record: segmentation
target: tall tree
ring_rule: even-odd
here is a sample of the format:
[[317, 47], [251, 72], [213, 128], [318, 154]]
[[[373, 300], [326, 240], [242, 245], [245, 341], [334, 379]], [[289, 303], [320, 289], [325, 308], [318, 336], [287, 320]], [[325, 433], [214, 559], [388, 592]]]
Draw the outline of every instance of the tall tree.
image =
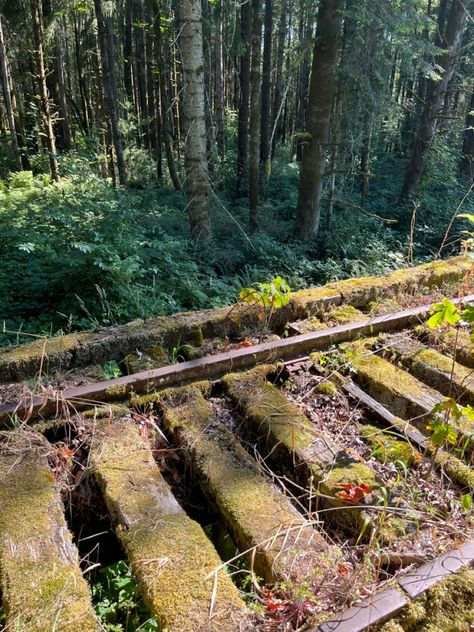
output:
[[462, 175], [471, 179], [474, 180], [474, 90], [473, 88], [468, 106], [468, 110], [465, 121], [465, 128], [463, 138], [462, 154], [461, 158], [460, 169]]
[[224, 82], [224, 63], [223, 20], [223, 0], [220, 0], [215, 7], [215, 27], [214, 50], [214, 59], [215, 67], [214, 74], [215, 78], [214, 95], [214, 104], [216, 124], [216, 140], [219, 155], [223, 158], [225, 149], [225, 105]]
[[123, 143], [122, 137], [119, 126], [118, 97], [117, 82], [115, 65], [116, 61], [112, 15], [110, 12], [110, 7], [107, 7], [107, 12], [103, 12], [102, 0], [94, 0], [95, 12], [97, 21], [98, 33], [98, 37], [102, 68], [102, 79], [105, 96], [106, 107], [109, 120], [112, 138], [116, 156], [119, 179], [120, 185], [125, 186], [127, 181]]
[[260, 196], [259, 187], [260, 171], [259, 167], [260, 163], [260, 127], [261, 105], [261, 57], [262, 7], [262, 0], [252, 0], [252, 27], [251, 50], [251, 88], [250, 95], [249, 156], [249, 193], [250, 225], [252, 232], [257, 231], [259, 220], [259, 210]]
[[44, 34], [42, 16], [42, 7], [39, 0], [31, 0], [30, 4], [35, 51], [36, 71], [36, 78], [42, 118], [43, 131], [47, 146], [51, 176], [54, 181], [59, 181], [59, 176], [55, 136], [54, 131], [47, 84], [47, 74], [45, 65], [44, 44]]
[[264, 167], [270, 155], [270, 122], [271, 100], [271, 82], [272, 60], [272, 42], [273, 20], [273, 0], [265, 0], [264, 27], [264, 41], [263, 54], [262, 77], [261, 123], [261, 140], [260, 161]]
[[323, 188], [323, 178], [326, 156], [325, 149], [328, 139], [332, 106], [335, 87], [335, 78], [343, 17], [344, 0], [321, 0], [318, 11], [316, 37], [314, 47], [306, 123], [307, 140], [304, 148], [301, 166], [296, 224], [297, 233], [301, 239], [306, 240], [317, 237], [319, 229]]
[[21, 155], [16, 127], [15, 117], [12, 102], [10, 87], [10, 71], [8, 61], [2, 22], [2, 17], [0, 14], [0, 79], [3, 98], [9, 126], [11, 141], [15, 163], [18, 170], [22, 169]]
[[239, 89], [240, 94], [238, 120], [237, 157], [237, 194], [240, 195], [244, 193], [248, 175], [249, 135], [248, 137], [249, 115], [250, 79], [251, 47], [252, 13], [251, 0], [241, 3], [240, 18], [240, 69], [239, 78], [240, 82]]
[[437, 130], [439, 118], [442, 111], [449, 83], [453, 75], [466, 21], [467, 13], [474, 4], [474, 0], [453, 0], [446, 19], [447, 4], [446, 0], [442, 0], [439, 7], [438, 26], [435, 44], [441, 51], [435, 60], [435, 66], [440, 77], [430, 79], [426, 91], [423, 110], [420, 123], [406, 171], [405, 177], [400, 196], [401, 202], [414, 196], [424, 170], [426, 156]]
[[210, 203], [210, 190], [206, 146], [205, 100], [204, 81], [204, 68], [201, 0], [179, 0], [179, 13], [181, 24], [180, 36], [182, 60], [183, 84], [183, 121], [185, 144], [185, 165], [186, 181], [185, 185], [192, 236], [197, 243], [205, 246], [211, 239], [211, 229], [209, 209]]

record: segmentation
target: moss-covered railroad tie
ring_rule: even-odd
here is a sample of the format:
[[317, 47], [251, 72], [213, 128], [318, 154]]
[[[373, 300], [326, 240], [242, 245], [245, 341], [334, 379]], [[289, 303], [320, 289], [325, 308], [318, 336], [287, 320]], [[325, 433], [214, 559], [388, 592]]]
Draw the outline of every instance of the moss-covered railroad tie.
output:
[[384, 346], [385, 350], [392, 354], [416, 377], [425, 383], [439, 391], [444, 395], [454, 397], [460, 402], [474, 404], [474, 373], [472, 369], [462, 365], [446, 355], [422, 345], [412, 344], [410, 349], [400, 336], [392, 336]]
[[204, 397], [198, 385], [167, 391], [160, 401], [166, 430], [173, 436], [177, 444], [185, 449], [207, 496], [216, 509], [241, 551], [249, 551], [248, 557], [251, 561], [257, 574], [268, 581], [281, 580], [289, 577], [304, 578], [330, 560], [334, 563], [339, 553], [328, 544], [314, 527], [299, 514], [289, 501], [262, 473], [256, 462], [245, 450], [232, 433], [214, 417], [212, 407]]
[[346, 348], [347, 361], [355, 372], [355, 381], [366, 389], [376, 399], [390, 409], [392, 413], [405, 419], [413, 419], [414, 425], [422, 429], [423, 422], [430, 413], [435, 405], [441, 402], [444, 398], [439, 392], [428, 386], [407, 372], [395, 366], [390, 362], [358, 344], [353, 345], [349, 344]]
[[10, 452], [3, 450], [0, 456], [0, 585], [3, 601], [3, 610], [6, 616], [6, 630], [27, 632], [94, 632], [98, 629], [87, 584], [79, 566], [78, 554], [65, 521], [58, 487], [45, 455], [50, 448], [45, 441], [35, 447], [24, 447], [33, 439], [24, 437], [18, 441], [10, 441]]
[[348, 508], [338, 497], [342, 483], [367, 484], [375, 491], [380, 487], [380, 482], [374, 472], [365, 464], [358, 462], [347, 462], [343, 451], [328, 437], [318, 431], [296, 405], [292, 404], [277, 388], [265, 379], [269, 367], [261, 366], [244, 373], [229, 374], [222, 379], [229, 394], [238, 405], [245, 417], [249, 431], [258, 441], [262, 452], [278, 471], [283, 471], [306, 488], [311, 487], [322, 495], [322, 506], [337, 507], [338, 511], [325, 513], [325, 517], [329, 520], [333, 519], [350, 531], [359, 533], [363, 529], [370, 533], [373, 522], [362, 508]]
[[226, 571], [219, 571], [217, 577], [211, 573], [222, 564], [218, 554], [200, 526], [184, 513], [158, 469], [148, 443], [141, 437], [138, 427], [129, 420], [96, 422], [90, 460], [94, 474], [102, 490], [119, 538], [126, 552], [146, 604], [161, 626], [172, 632], [237, 631], [245, 611], [236, 589]]

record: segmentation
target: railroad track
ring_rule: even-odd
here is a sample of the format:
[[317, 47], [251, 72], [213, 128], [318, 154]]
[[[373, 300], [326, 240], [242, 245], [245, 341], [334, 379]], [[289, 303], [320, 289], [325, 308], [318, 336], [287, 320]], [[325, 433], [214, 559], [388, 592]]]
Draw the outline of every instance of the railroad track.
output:
[[[459, 258], [378, 278], [343, 282], [296, 295], [289, 307], [275, 318], [273, 339], [246, 347], [238, 343], [259, 323], [255, 310], [217, 310], [128, 326], [55, 342], [53, 347], [42, 341], [0, 353], [0, 373], [5, 381], [0, 417], [4, 430], [0, 447], [0, 584], [5, 621], [2, 630], [101, 630], [92, 604], [89, 580], [96, 568], [120, 559], [128, 559], [144, 603], [162, 631], [306, 630], [333, 631], [434, 629], [466, 630], [474, 619], [473, 518], [469, 502], [474, 489], [472, 443], [474, 423], [462, 419], [454, 447], [434, 449], [426, 425], [434, 406], [449, 396], [474, 407], [474, 347], [463, 329], [456, 336], [456, 361], [450, 332], [435, 334], [424, 325], [434, 297], [455, 292], [470, 268], [470, 262]], [[172, 365], [153, 367], [153, 351], [178, 337], [184, 347], [205, 349], [209, 354]], [[34, 374], [40, 368], [59, 372], [39, 394], [12, 401], [20, 391], [11, 380]], [[91, 380], [90, 366], [111, 359], [145, 370], [107, 381]], [[88, 376], [88, 383], [78, 386], [64, 381], [64, 371]], [[217, 342], [225, 335], [236, 348], [222, 350]]]

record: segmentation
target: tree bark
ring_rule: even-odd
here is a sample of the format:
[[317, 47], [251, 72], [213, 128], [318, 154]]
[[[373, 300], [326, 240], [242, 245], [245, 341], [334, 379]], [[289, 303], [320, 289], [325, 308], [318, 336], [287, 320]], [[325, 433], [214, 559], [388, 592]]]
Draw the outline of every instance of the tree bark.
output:
[[214, 48], [215, 70], [214, 104], [216, 124], [216, 140], [218, 152], [221, 158], [224, 158], [225, 148], [225, 118], [224, 95], [224, 67], [223, 44], [223, 0], [220, 0], [215, 9], [215, 35]]
[[281, 137], [281, 107], [284, 90], [283, 87], [283, 76], [284, 60], [285, 42], [287, 27], [288, 4], [289, 0], [283, 0], [280, 17], [278, 25], [278, 30], [276, 52], [276, 75], [273, 100], [272, 115], [272, 129], [275, 129], [271, 151], [272, 159], [274, 155], [276, 143]]
[[99, 45], [101, 57], [103, 86], [105, 95], [105, 101], [110, 124], [112, 139], [115, 151], [120, 184], [125, 187], [127, 181], [122, 136], [119, 127], [118, 98], [117, 83], [115, 65], [116, 58], [113, 31], [112, 16], [109, 15], [105, 16], [102, 10], [102, 0], [94, 0], [95, 11], [97, 20]]
[[154, 0], [155, 4], [154, 29], [155, 34], [158, 65], [159, 81], [159, 97], [161, 117], [161, 129], [165, 151], [166, 159], [169, 175], [175, 190], [179, 192], [182, 188], [175, 161], [173, 151], [173, 136], [171, 126], [171, 107], [167, 91], [169, 69], [170, 65], [169, 60], [169, 49], [163, 40], [161, 28], [161, 16], [160, 7], [157, 0]]
[[[465, 25], [468, 10], [474, 4], [472, 0], [453, 0], [446, 23], [447, 27], [443, 28], [444, 18], [438, 17], [438, 34], [436, 44], [443, 51], [436, 59], [436, 64], [442, 77], [438, 80], [431, 79], [427, 86], [425, 102], [418, 132], [412, 150], [400, 196], [399, 201], [403, 202], [413, 197], [415, 194], [424, 170], [426, 156], [437, 130], [439, 118], [443, 105], [448, 85], [453, 75]], [[447, 9], [444, 1], [440, 4], [439, 15]]]
[[464, 136], [463, 139], [462, 154], [460, 166], [460, 170], [462, 175], [474, 181], [474, 90], [473, 90], [468, 108], [468, 112], [466, 116]]
[[263, 55], [262, 78], [261, 120], [261, 132], [260, 161], [263, 169], [270, 155], [270, 122], [271, 100], [271, 81], [272, 59], [272, 42], [273, 20], [273, 0], [265, 0], [264, 27], [264, 40]]
[[309, 136], [308, 141], [304, 148], [300, 174], [300, 180], [296, 224], [297, 232], [302, 241], [317, 237], [319, 229], [323, 188], [323, 176], [325, 164], [325, 148], [328, 138], [332, 105], [335, 88], [335, 77], [340, 40], [344, 0], [321, 0], [318, 12], [317, 28], [314, 48], [307, 116], [306, 131]]
[[237, 149], [237, 195], [241, 195], [245, 193], [245, 185], [247, 181], [248, 169], [249, 137], [248, 138], [249, 115], [250, 75], [251, 46], [252, 8], [250, 0], [241, 4], [240, 27], [241, 40], [240, 71], [240, 90]]
[[251, 49], [251, 72], [250, 117], [249, 133], [250, 137], [249, 144], [249, 192], [250, 226], [252, 232], [257, 231], [259, 220], [259, 183], [260, 171], [259, 167], [260, 163], [260, 126], [261, 104], [261, 46], [262, 16], [262, 0], [252, 0], [252, 26]]
[[11, 142], [16, 168], [21, 171], [22, 169], [21, 151], [20, 150], [12, 101], [10, 89], [10, 83], [9, 68], [1, 15], [0, 16], [0, 79], [10, 134]]
[[180, 36], [182, 60], [183, 84], [183, 122], [185, 143], [184, 148], [186, 181], [185, 185], [188, 202], [188, 208], [192, 237], [199, 245], [206, 245], [211, 240], [211, 230], [209, 210], [210, 200], [210, 192], [208, 168], [206, 149], [206, 137], [204, 79], [204, 69], [201, 0], [179, 0], [179, 15], [181, 23]]
[[44, 39], [42, 19], [42, 9], [37, 0], [31, 0], [30, 5], [31, 10], [36, 67], [36, 76], [42, 121], [43, 131], [45, 136], [49, 159], [50, 170], [53, 181], [59, 181], [59, 174], [56, 153], [56, 145], [48, 92], [46, 78], [46, 71], [44, 57], [43, 39]]
[[61, 33], [57, 28], [55, 31], [55, 52], [56, 60], [57, 82], [58, 89], [57, 89], [60, 118], [60, 124], [62, 132], [62, 148], [67, 151], [72, 148], [71, 129], [66, 96], [66, 75], [63, 52], [63, 45]]

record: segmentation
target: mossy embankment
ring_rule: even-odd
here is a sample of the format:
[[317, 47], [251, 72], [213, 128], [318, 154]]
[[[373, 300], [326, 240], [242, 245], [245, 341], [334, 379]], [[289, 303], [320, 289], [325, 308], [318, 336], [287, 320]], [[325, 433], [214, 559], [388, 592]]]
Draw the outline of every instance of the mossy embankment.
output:
[[[110, 360], [122, 361], [127, 355], [138, 350], [142, 353], [155, 346], [171, 349], [184, 344], [200, 346], [204, 339], [231, 337], [239, 337], [246, 329], [260, 329], [259, 308], [241, 304], [236, 306], [184, 313], [144, 320], [137, 320], [127, 324], [108, 328], [99, 331], [71, 334], [50, 339], [42, 339], [17, 347], [8, 347], [0, 350], [0, 382], [10, 382], [33, 376], [40, 371], [48, 373], [94, 364], [101, 364]], [[461, 282], [471, 266], [470, 258], [461, 256], [394, 272], [382, 277], [365, 277], [332, 283], [322, 287], [294, 292], [288, 305], [276, 311], [271, 322], [272, 329], [278, 333], [282, 332], [289, 322], [320, 314], [330, 305], [346, 304], [358, 308], [367, 307], [370, 303], [398, 293], [419, 294], [432, 288]]]

